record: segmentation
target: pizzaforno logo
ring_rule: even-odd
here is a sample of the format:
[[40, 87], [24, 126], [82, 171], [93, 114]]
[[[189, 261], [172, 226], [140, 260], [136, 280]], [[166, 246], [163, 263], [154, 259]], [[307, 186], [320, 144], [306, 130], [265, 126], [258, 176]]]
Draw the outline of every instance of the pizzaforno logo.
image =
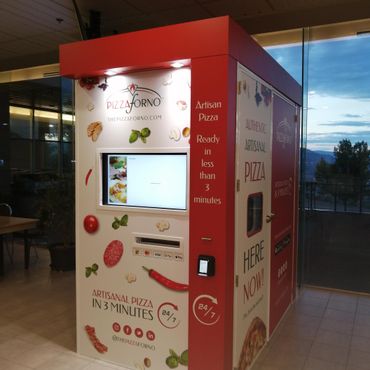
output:
[[276, 133], [276, 141], [280, 143], [285, 150], [286, 145], [290, 145], [293, 143], [294, 133], [294, 128], [292, 124], [288, 122], [287, 118], [285, 118], [280, 122], [278, 123]]
[[131, 83], [124, 89], [112, 94], [108, 98], [106, 102], [106, 106], [107, 110], [124, 110], [128, 115], [132, 112], [134, 108], [148, 108], [161, 106], [162, 98], [158, 92], [152, 89], [140, 86], [134, 83]]

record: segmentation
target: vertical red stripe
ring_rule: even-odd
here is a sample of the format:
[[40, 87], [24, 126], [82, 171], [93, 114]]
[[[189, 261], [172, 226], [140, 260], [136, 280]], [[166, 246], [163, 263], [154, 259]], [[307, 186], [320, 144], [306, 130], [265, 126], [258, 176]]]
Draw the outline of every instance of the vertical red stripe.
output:
[[[190, 257], [189, 280], [190, 284], [189, 301], [189, 370], [219, 370], [232, 369], [233, 290], [234, 270], [234, 189], [235, 167], [235, 124], [236, 92], [236, 62], [227, 55], [207, 58], [195, 59], [192, 63], [191, 132], [190, 203]], [[212, 277], [202, 277], [196, 274], [198, 258], [201, 254], [214, 256], [216, 260], [216, 274]], [[217, 299], [217, 303], [213, 302], [207, 296]], [[214, 321], [209, 315], [214, 314]]]

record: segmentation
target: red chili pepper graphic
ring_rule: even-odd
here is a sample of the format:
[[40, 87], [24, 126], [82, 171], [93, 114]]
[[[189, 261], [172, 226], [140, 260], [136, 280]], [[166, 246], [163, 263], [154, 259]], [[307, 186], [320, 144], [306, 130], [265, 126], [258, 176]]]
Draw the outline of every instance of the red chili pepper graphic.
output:
[[85, 184], [87, 187], [89, 179], [89, 178], [92, 172], [92, 168], [91, 170], [90, 168], [86, 175], [85, 180]]
[[153, 279], [155, 280], [162, 285], [169, 289], [179, 291], [188, 291], [189, 287], [187, 284], [185, 284], [179, 283], [169, 279], [162, 275], [158, 272], [152, 269], [148, 269], [147, 267], [143, 266], [143, 269], [148, 272], [149, 276]]

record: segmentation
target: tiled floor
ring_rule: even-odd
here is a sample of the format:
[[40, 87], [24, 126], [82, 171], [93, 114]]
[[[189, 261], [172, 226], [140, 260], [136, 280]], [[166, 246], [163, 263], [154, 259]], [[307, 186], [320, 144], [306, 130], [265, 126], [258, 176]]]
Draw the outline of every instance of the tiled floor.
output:
[[114, 366], [82, 356], [76, 354], [75, 331], [75, 272], [55, 272], [50, 270], [49, 263], [49, 251], [42, 249], [38, 249], [39, 259], [35, 258], [34, 250], [31, 250], [31, 265], [29, 271], [23, 270], [23, 255], [21, 246], [16, 246], [15, 262], [11, 266], [5, 253], [6, 271], [5, 276], [0, 279], [0, 370], [27, 370], [31, 369], [44, 370], [95, 370], [124, 369], [120, 367]]
[[370, 297], [333, 291], [306, 288], [301, 291], [299, 298], [286, 315], [270, 342], [262, 353], [252, 370], [363, 370], [370, 369]]
[[[17, 246], [14, 265], [7, 263], [5, 276], [0, 279], [0, 370], [27, 370], [31, 369], [46, 370], [89, 370], [124, 369], [75, 354], [75, 276], [73, 272], [52, 272], [48, 266], [49, 256], [47, 251], [40, 249], [37, 261], [32, 251], [31, 267], [29, 271], [23, 271], [23, 259], [21, 248]], [[260, 356], [252, 370], [370, 370], [370, 297], [305, 288], [301, 292], [298, 300], [286, 315], [270, 342]]]

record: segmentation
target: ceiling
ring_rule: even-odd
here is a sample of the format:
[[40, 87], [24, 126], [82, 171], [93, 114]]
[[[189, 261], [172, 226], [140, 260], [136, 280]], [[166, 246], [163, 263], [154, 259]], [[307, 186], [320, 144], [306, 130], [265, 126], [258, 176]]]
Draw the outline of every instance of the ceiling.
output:
[[251, 34], [360, 19], [370, 18], [370, 0], [175, 0], [32, 0], [0, 0], [0, 72], [39, 65], [44, 65], [58, 62], [58, 44], [82, 40], [86, 31], [92, 30], [91, 11], [100, 12], [100, 25], [99, 30], [102, 36], [133, 31], [188, 21], [225, 15], [229, 15]]

